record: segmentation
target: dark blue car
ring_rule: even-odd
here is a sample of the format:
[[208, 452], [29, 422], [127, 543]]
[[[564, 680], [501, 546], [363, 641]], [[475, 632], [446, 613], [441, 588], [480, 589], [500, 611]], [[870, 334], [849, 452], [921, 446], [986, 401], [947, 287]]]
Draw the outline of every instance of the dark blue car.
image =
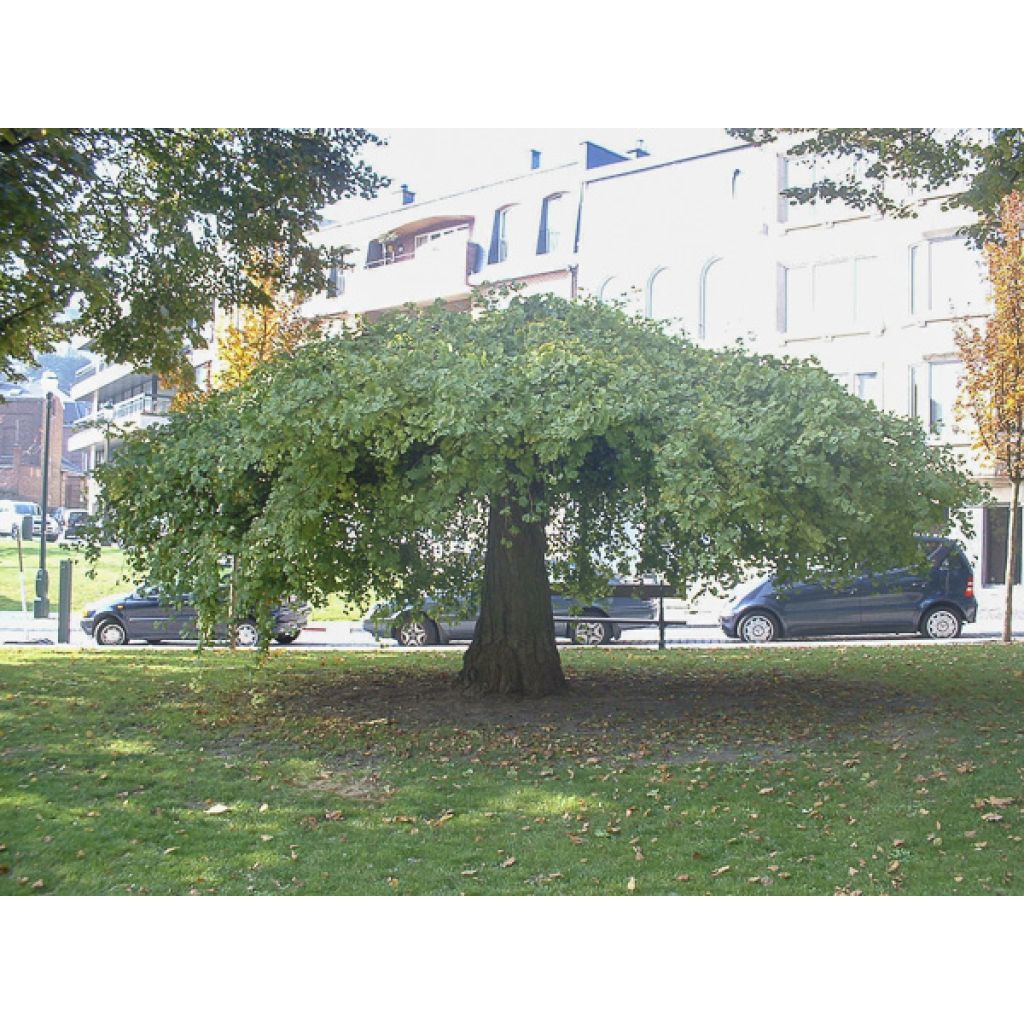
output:
[[900, 568], [858, 577], [847, 586], [831, 589], [820, 583], [796, 583], [777, 587], [771, 578], [752, 585], [719, 620], [726, 635], [750, 643], [765, 643], [784, 637], [876, 633], [919, 633], [931, 639], [953, 639], [960, 635], [963, 624], [976, 621], [977, 609], [971, 565], [955, 541], [939, 538], [922, 538], [930, 568]]

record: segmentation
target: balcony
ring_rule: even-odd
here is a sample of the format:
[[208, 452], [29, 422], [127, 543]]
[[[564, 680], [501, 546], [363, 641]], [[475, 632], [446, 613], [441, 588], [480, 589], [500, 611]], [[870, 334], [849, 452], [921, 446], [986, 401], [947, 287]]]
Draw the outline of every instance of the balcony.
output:
[[126, 400], [102, 407], [96, 415], [81, 419], [74, 426], [74, 432], [68, 440], [68, 452], [81, 451], [107, 442], [106, 427], [112, 425], [124, 429], [137, 429], [161, 422], [170, 410], [171, 398], [164, 396], [138, 395]]
[[418, 245], [414, 251], [397, 255], [389, 253], [353, 271], [346, 272], [341, 283], [335, 284], [339, 294], [333, 297], [320, 296], [306, 304], [303, 310], [306, 316], [327, 316], [347, 313], [358, 314], [398, 307], [408, 303], [425, 304], [437, 299], [451, 299], [468, 295], [467, 274], [471, 257], [476, 248], [460, 233]]

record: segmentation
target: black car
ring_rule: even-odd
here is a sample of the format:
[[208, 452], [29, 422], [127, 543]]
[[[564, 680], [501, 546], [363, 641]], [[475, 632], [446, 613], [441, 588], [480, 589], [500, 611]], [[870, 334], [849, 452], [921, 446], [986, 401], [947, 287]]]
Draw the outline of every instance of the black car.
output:
[[[194, 640], [198, 638], [197, 615], [195, 608], [185, 600], [179, 604], [172, 603], [155, 588], [143, 586], [130, 593], [101, 599], [86, 610], [81, 621], [81, 629], [101, 645], [123, 645], [135, 640], [142, 640], [150, 644], [178, 640]], [[296, 639], [309, 620], [310, 608], [308, 604], [289, 600], [272, 610], [273, 640], [280, 644], [289, 644]], [[254, 647], [260, 645], [261, 637], [256, 620], [248, 619], [239, 623], [236, 629], [236, 642], [239, 646]], [[227, 627], [219, 627], [215, 633], [221, 640], [227, 636]]]
[[847, 586], [832, 589], [818, 583], [777, 584], [770, 578], [751, 585], [719, 620], [725, 635], [752, 643], [761, 643], [796, 636], [918, 632], [931, 639], [953, 639], [960, 635], [964, 622], [973, 623], [977, 615], [973, 573], [965, 554], [956, 542], [938, 537], [922, 538], [929, 568], [910, 567], [859, 576]]
[[[658, 596], [660, 591], [656, 581], [647, 577], [634, 580], [617, 578], [610, 581], [607, 594], [593, 602], [581, 602], [565, 596], [553, 595], [551, 601], [556, 637], [569, 638], [574, 644], [597, 645], [619, 639], [624, 631], [649, 627], [657, 621], [659, 607]], [[402, 646], [422, 647], [472, 640], [479, 614], [473, 606], [454, 616], [442, 611], [434, 599], [426, 599], [417, 607], [407, 607], [397, 611], [385, 605], [377, 605], [363, 623], [363, 628], [378, 638], [393, 638]]]

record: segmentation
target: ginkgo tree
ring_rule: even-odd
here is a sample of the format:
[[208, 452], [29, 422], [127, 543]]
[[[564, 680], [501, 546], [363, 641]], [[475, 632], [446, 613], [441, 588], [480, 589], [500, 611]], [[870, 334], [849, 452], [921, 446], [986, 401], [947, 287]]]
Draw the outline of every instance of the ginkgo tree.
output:
[[546, 695], [565, 689], [549, 603], [552, 582], [581, 597], [599, 593], [613, 571], [658, 571], [680, 587], [700, 578], [729, 583], [756, 566], [797, 577], [815, 566], [841, 575], [918, 560], [914, 530], [943, 528], [948, 512], [966, 528], [964, 508], [978, 497], [950, 450], [929, 445], [918, 423], [881, 413], [848, 393], [817, 365], [734, 350], [712, 352], [596, 301], [537, 296], [481, 297], [472, 311], [404, 310], [372, 323], [356, 323], [259, 366], [244, 383], [170, 417], [165, 425], [126, 438], [115, 460], [100, 469], [102, 517], [138, 573], [178, 593], [192, 593], [207, 629], [223, 614], [222, 574], [226, 556], [233, 557], [239, 605], [263, 613], [285, 593], [317, 600], [339, 592], [354, 602], [382, 596], [420, 609], [425, 594], [452, 605], [469, 596], [480, 604], [476, 632], [457, 678], [467, 693]]
[[994, 310], [982, 330], [973, 324], [956, 328], [956, 344], [964, 369], [963, 388], [957, 401], [961, 413], [969, 414], [974, 427], [976, 445], [1009, 481], [1010, 493], [1005, 596], [1002, 640], [1012, 642], [1013, 585], [1018, 581], [1020, 500], [1021, 482], [1024, 475], [1024, 194], [1015, 191], [1002, 199], [998, 232], [984, 246]]

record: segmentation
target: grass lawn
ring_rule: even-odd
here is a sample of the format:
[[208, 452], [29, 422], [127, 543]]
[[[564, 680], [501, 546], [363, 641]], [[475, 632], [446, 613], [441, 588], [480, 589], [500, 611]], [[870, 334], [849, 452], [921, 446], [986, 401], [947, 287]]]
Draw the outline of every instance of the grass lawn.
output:
[[[126, 591], [134, 585], [126, 578], [124, 554], [119, 548], [105, 548], [96, 568], [95, 579], [87, 576], [88, 565], [80, 548], [73, 544], [47, 543], [47, 569], [49, 573], [51, 602], [55, 614], [59, 587], [59, 562], [69, 558], [73, 563], [72, 596], [73, 612], [77, 614], [87, 607], [88, 603], [100, 597]], [[0, 611], [22, 611], [17, 545], [15, 541], [5, 538], [0, 540]], [[39, 563], [39, 539], [23, 543], [22, 552], [25, 574], [25, 590], [28, 609], [31, 613], [35, 592], [35, 578]]]
[[[80, 549], [73, 544], [47, 543], [47, 567], [49, 572], [51, 601], [55, 613], [59, 583], [59, 561], [70, 558], [74, 563], [72, 589], [73, 611], [77, 615], [96, 599], [132, 589], [137, 583], [126, 575], [124, 553], [117, 547], [104, 548], [92, 579], [88, 574], [89, 566]], [[20, 611], [22, 607], [16, 542], [3, 537], [0, 541], [0, 611]], [[324, 606], [315, 610], [313, 619], [321, 621], [360, 619], [364, 610], [333, 595]], [[25, 593], [29, 612], [35, 596], [35, 578], [39, 560], [39, 544], [37, 540], [23, 544], [23, 559], [25, 571]]]
[[1024, 662], [1018, 648], [989, 645], [908, 645], [685, 651], [563, 650], [573, 695], [543, 702], [465, 702], [448, 689], [458, 654], [391, 651], [315, 655], [276, 651], [264, 663], [253, 653], [142, 650], [8, 651], [0, 652], [0, 895], [133, 893], [562, 894], [1024, 894]]

